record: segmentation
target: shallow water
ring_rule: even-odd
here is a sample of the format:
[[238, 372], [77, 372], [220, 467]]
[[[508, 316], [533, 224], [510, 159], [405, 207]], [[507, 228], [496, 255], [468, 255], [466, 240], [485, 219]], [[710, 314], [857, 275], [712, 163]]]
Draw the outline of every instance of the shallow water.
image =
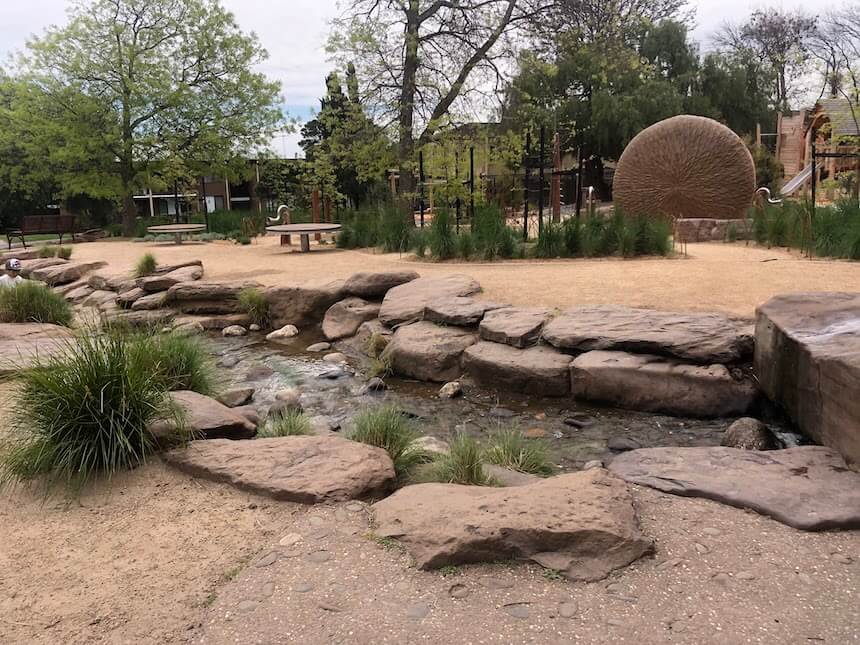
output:
[[[344, 376], [331, 380], [319, 376], [337, 367], [321, 359], [327, 352], [313, 354], [305, 351], [306, 347], [324, 339], [312, 334], [304, 333], [286, 343], [265, 342], [259, 334], [241, 338], [213, 338], [211, 347], [219, 366], [219, 373], [225, 389], [240, 387], [256, 387], [253, 404], [264, 414], [274, 401], [277, 391], [296, 386], [302, 391], [302, 403], [306, 414], [319, 430], [343, 433], [350, 431], [352, 417], [361, 408], [393, 402], [414, 419], [415, 427], [421, 433], [448, 441], [454, 433], [465, 432], [480, 438], [514, 426], [545, 442], [553, 462], [563, 470], [577, 470], [590, 460], [611, 461], [613, 454], [607, 443], [629, 440], [642, 447], [675, 446], [718, 446], [724, 432], [734, 419], [692, 419], [590, 406], [568, 399], [542, 398], [511, 394], [498, 394], [464, 384], [465, 396], [451, 401], [437, 398], [440, 385], [392, 377], [384, 379], [389, 388], [386, 392], [361, 394], [366, 378], [362, 372], [367, 359], [338, 344], [331, 351], [341, 351], [349, 357], [351, 369]], [[785, 443], [796, 444], [800, 437], [779, 426], [771, 426]], [[585, 427], [576, 427], [564, 422], [575, 416]]]

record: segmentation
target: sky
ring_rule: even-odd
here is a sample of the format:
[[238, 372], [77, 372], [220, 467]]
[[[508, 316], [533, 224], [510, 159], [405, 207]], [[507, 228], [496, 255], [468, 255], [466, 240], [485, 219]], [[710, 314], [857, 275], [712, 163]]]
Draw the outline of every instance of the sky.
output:
[[[285, 110], [292, 117], [305, 121], [318, 106], [318, 100], [325, 90], [325, 77], [332, 67], [324, 50], [329, 21], [338, 14], [337, 0], [222, 0], [222, 4], [234, 14], [242, 30], [255, 32], [270, 55], [269, 60], [260, 67], [260, 71], [282, 82], [282, 91]], [[9, 55], [23, 48], [29, 36], [41, 34], [47, 26], [64, 24], [67, 0], [0, 0], [0, 64], [5, 63]], [[689, 5], [695, 12], [695, 27], [692, 34], [704, 51], [709, 48], [711, 36], [724, 21], [740, 22], [757, 8], [777, 7], [789, 10], [809, 5], [799, 0], [690, 0]], [[297, 134], [289, 134], [276, 139], [273, 146], [280, 155], [291, 157], [299, 151]]]

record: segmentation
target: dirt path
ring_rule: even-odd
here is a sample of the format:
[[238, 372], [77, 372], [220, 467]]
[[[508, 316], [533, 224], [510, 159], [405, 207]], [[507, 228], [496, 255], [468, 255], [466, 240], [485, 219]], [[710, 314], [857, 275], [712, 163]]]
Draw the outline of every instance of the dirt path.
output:
[[284, 251], [272, 236], [245, 247], [219, 242], [177, 245], [112, 241], [75, 245], [74, 259], [107, 261], [112, 272], [128, 271], [140, 256], [151, 251], [162, 264], [197, 258], [204, 262], [207, 280], [253, 280], [269, 285], [344, 278], [358, 271], [378, 271], [411, 268], [424, 275], [466, 273], [481, 282], [487, 299], [525, 305], [540, 305], [562, 308], [578, 304], [615, 304], [677, 310], [720, 311], [742, 317], [753, 317], [755, 307], [780, 292], [853, 290], [860, 288], [860, 262], [804, 259], [796, 253], [734, 244], [689, 244], [687, 258], [609, 259], [537, 261], [512, 261], [492, 263], [441, 263], [420, 262], [390, 254], [337, 250], [330, 246], [315, 247], [311, 254]]

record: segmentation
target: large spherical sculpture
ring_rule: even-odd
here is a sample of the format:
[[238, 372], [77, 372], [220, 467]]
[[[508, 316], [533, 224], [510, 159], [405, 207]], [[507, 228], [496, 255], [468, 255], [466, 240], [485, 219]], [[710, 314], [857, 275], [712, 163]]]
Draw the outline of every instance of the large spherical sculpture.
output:
[[616, 170], [613, 186], [614, 203], [627, 215], [664, 215], [676, 218], [742, 219], [752, 202], [755, 189], [755, 168], [751, 155], [742, 140], [727, 127], [709, 118], [685, 115], [663, 120], [647, 128], [634, 137], [622, 154]]

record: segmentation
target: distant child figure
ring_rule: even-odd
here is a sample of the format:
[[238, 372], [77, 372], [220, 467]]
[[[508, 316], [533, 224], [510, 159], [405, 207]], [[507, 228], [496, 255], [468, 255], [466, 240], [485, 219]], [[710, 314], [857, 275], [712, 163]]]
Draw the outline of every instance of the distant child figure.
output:
[[13, 258], [8, 260], [5, 265], [5, 274], [0, 277], [0, 288], [13, 287], [24, 281], [24, 280], [20, 274], [22, 268], [20, 260]]

